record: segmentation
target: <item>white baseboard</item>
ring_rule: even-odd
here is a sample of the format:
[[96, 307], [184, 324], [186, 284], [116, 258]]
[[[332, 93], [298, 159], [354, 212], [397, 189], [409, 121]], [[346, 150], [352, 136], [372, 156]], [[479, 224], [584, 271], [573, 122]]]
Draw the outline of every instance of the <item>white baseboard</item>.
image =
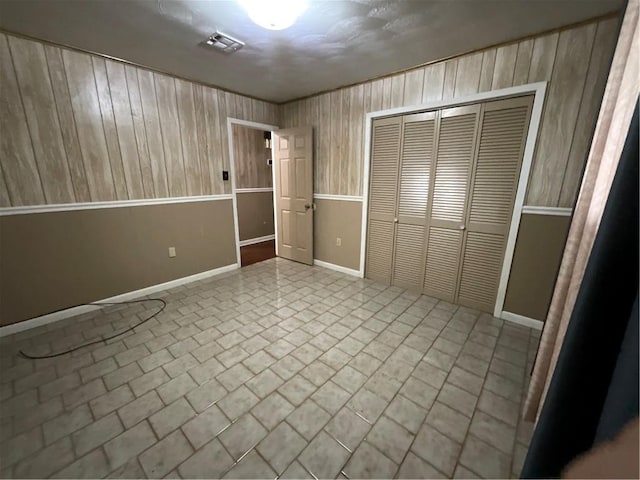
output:
[[542, 330], [544, 322], [514, 313], [503, 311], [499, 317], [504, 320], [538, 330]]
[[239, 241], [239, 244], [241, 247], [244, 246], [260, 243], [267, 241], [274, 240], [275, 238], [275, 234], [265, 236], [252, 238], [253, 239], [248, 239]]
[[339, 272], [358, 277], [361, 277], [361, 274], [359, 270], [352, 269], [323, 261], [316, 259], [313, 260], [314, 265], [334, 270]]
[[[240, 268], [239, 264], [233, 264], [166, 282], [101, 300], [96, 300], [96, 302], [116, 302], [132, 300], [138, 298], [160, 291], [225, 273]], [[51, 323], [102, 308], [102, 306], [94, 305], [83, 306], [75, 307], [5, 326], [0, 328], [0, 338], [9, 335]]]

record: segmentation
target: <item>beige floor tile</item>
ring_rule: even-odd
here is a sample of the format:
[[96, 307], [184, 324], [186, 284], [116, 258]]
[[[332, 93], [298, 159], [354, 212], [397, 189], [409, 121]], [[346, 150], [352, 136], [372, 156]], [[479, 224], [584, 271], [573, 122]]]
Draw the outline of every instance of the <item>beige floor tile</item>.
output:
[[183, 478], [219, 478], [235, 464], [234, 460], [226, 451], [220, 442], [216, 439], [214, 439], [199, 450], [193, 455], [179, 466], [178, 471]]
[[469, 427], [471, 419], [463, 414], [441, 403], [436, 402], [427, 416], [426, 423], [458, 442], [463, 442]]
[[484, 381], [484, 378], [473, 374], [456, 366], [454, 366], [449, 374], [447, 378], [447, 382], [460, 388], [476, 396], [480, 395]]
[[163, 439], [141, 454], [139, 460], [142, 467], [148, 478], [160, 478], [165, 476], [191, 455], [194, 451], [181, 431], [177, 430]]
[[239, 479], [250, 479], [273, 478], [277, 475], [265, 460], [261, 458], [259, 454], [253, 449], [222, 478]]
[[182, 397], [168, 406], [150, 416], [149, 421], [158, 438], [162, 438], [185, 423], [190, 419], [196, 415], [194, 410], [184, 397]]
[[52, 478], [104, 478], [111, 471], [106, 457], [103, 451], [98, 448], [90, 453], [80, 458], [55, 474]]
[[311, 397], [312, 400], [332, 415], [336, 414], [349, 399], [352, 396], [346, 391], [333, 382], [329, 381], [317, 390]]
[[250, 450], [258, 444], [268, 433], [264, 427], [250, 414], [246, 414], [221, 433], [218, 437], [227, 450], [237, 461]]
[[374, 424], [387, 406], [388, 402], [377, 395], [365, 389], [361, 389], [358, 393], [355, 394], [347, 404], [347, 406], [367, 420], [370, 424]]
[[347, 365], [337, 372], [331, 380], [347, 391], [351, 393], [355, 393], [366, 381], [367, 377], [353, 368]]
[[478, 398], [474, 395], [456, 386], [446, 382], [438, 394], [437, 401], [448, 406], [461, 413], [471, 418], [475, 409]]
[[334, 439], [324, 432], [320, 432], [302, 453], [299, 458], [300, 463], [317, 478], [335, 478], [341, 470], [351, 453], [347, 450]]
[[[533, 425], [519, 420], [528, 362], [532, 362], [540, 335], [477, 311], [318, 267], [310, 267], [280, 259], [275, 259], [162, 292], [169, 305], [160, 316], [126, 337], [65, 358], [34, 363], [4, 355], [0, 370], [0, 476], [24, 474], [109, 477], [256, 477], [311, 478], [311, 473], [335, 478], [376, 477], [509, 476], [519, 473]], [[49, 350], [128, 325], [131, 317], [153, 311], [147, 307], [131, 305], [97, 312], [2, 340], [4, 345], [30, 345], [34, 352]]]
[[520, 408], [518, 403], [506, 399], [487, 390], [483, 390], [479, 398], [477, 409], [490, 415], [493, 417], [503, 421], [514, 427], [517, 425], [520, 414]]
[[324, 426], [330, 419], [330, 415], [311, 400], [308, 399], [288, 416], [286, 421], [300, 433], [304, 437], [308, 440], [311, 440]]
[[386, 409], [385, 414], [413, 434], [417, 433], [427, 414], [427, 410], [423, 408], [401, 395], [397, 395]]
[[367, 441], [396, 463], [401, 463], [415, 436], [404, 428], [387, 417], [382, 416], [373, 427], [367, 436]]
[[274, 392], [259, 403], [253, 408], [252, 413], [260, 422], [270, 430], [274, 428], [292, 412], [295, 408], [288, 400], [278, 393]]
[[77, 455], [83, 455], [95, 448], [101, 445], [120, 434], [124, 429], [117, 415], [113, 413], [88, 425], [72, 434], [72, 438]]
[[210, 406], [227, 395], [226, 389], [216, 380], [212, 379], [187, 393], [186, 397], [189, 402], [196, 412], [202, 412]]
[[304, 479], [315, 480], [313, 476], [297, 461], [293, 461], [287, 469], [279, 478], [284, 479], [288, 479], [297, 480]]
[[485, 478], [507, 478], [510, 473], [510, 460], [508, 456], [491, 446], [480, 440], [472, 435], [469, 435], [466, 441], [460, 457], [460, 463]]
[[461, 445], [448, 437], [444, 435], [434, 428], [425, 424], [420, 430], [411, 448], [412, 451], [420, 457], [448, 476], [453, 474], [461, 448]]
[[404, 479], [433, 479], [448, 478], [447, 476], [440, 472], [431, 465], [413, 453], [409, 452], [403, 462], [397, 474], [397, 478]]
[[281, 395], [285, 397], [288, 401], [297, 406], [303, 403], [317, 388], [310, 382], [300, 375], [297, 375], [282, 385], [278, 390]]
[[477, 411], [474, 416], [469, 431], [470, 433], [489, 444], [510, 455], [513, 450], [516, 434], [515, 428], [499, 420], [480, 411]]
[[227, 418], [216, 405], [213, 405], [189, 421], [182, 426], [182, 430], [192, 445], [197, 449], [201, 447], [212, 439], [216, 437], [230, 425], [230, 421]]
[[400, 393], [422, 407], [428, 410], [431, 408], [438, 394], [438, 390], [432, 386], [425, 383], [414, 377], [410, 377], [400, 390]]
[[262, 399], [277, 389], [277, 388], [285, 382], [270, 369], [268, 369], [263, 371], [246, 382], [246, 386], [257, 396]]
[[354, 451], [357, 446], [369, 431], [372, 425], [365, 421], [362, 417], [358, 415], [352, 410], [348, 408], [344, 408], [337, 413], [325, 428], [327, 432], [349, 450]]
[[395, 463], [382, 454], [367, 442], [363, 442], [354, 453], [344, 468], [344, 471], [348, 478], [392, 478], [399, 467]]
[[262, 440], [256, 448], [261, 455], [279, 475], [283, 473], [289, 465], [307, 445], [307, 441], [290, 426], [285, 422], [281, 423]]
[[124, 465], [132, 458], [134, 458], [156, 442], [156, 438], [148, 422], [141, 422], [108, 442], [104, 446], [104, 450], [107, 456], [109, 463], [109, 470], [114, 470]]
[[249, 369], [240, 363], [238, 363], [217, 376], [216, 379], [227, 391], [232, 391], [253, 377], [254, 375]]

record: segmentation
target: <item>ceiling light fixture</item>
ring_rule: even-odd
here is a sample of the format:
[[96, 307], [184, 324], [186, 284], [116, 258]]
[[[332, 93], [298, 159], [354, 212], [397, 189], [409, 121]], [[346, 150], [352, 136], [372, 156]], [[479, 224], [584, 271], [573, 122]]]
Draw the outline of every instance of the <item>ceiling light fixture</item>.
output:
[[282, 30], [291, 26], [307, 8], [307, 0], [238, 0], [238, 2], [247, 12], [252, 21], [261, 27], [272, 30]]

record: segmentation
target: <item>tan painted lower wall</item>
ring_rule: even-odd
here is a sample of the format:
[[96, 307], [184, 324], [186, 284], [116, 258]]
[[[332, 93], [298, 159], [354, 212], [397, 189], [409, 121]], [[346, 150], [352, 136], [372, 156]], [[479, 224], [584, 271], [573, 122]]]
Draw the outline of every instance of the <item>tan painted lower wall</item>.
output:
[[504, 311], [514, 313], [538, 320], [544, 321], [548, 311], [570, 223], [570, 217], [533, 214], [524, 214], [521, 219], [504, 306]]
[[[236, 263], [232, 205], [231, 200], [211, 201], [17, 215], [0, 217], [0, 325], [10, 324], [81, 303], [91, 302], [231, 264]], [[168, 249], [175, 246], [177, 257], [168, 258]]]
[[[505, 311], [544, 321], [548, 310], [563, 251], [570, 222], [570, 217], [562, 216], [523, 214], [516, 243], [510, 278], [508, 283], [504, 307]], [[362, 202], [315, 199], [316, 205], [314, 232], [315, 251], [314, 258], [323, 261], [355, 270], [359, 269], [361, 233]], [[342, 247], [336, 247], [336, 237], [341, 237]]]
[[[360, 259], [361, 226], [362, 218], [362, 202], [316, 199], [316, 208], [314, 222], [314, 258], [323, 261], [351, 269], [359, 269]], [[336, 238], [341, 238], [341, 247], [336, 246]]]
[[249, 193], [238, 193], [237, 198], [239, 237], [240, 241], [261, 237], [274, 234], [273, 192], [253, 192]]

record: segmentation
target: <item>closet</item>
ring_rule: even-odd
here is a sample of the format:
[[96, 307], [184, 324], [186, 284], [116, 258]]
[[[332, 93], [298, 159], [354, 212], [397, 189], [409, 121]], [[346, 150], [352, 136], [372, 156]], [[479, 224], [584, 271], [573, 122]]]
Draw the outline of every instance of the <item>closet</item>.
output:
[[533, 101], [532, 95], [400, 116], [374, 119], [373, 126], [365, 275], [370, 279], [414, 290], [442, 299], [493, 313]]

